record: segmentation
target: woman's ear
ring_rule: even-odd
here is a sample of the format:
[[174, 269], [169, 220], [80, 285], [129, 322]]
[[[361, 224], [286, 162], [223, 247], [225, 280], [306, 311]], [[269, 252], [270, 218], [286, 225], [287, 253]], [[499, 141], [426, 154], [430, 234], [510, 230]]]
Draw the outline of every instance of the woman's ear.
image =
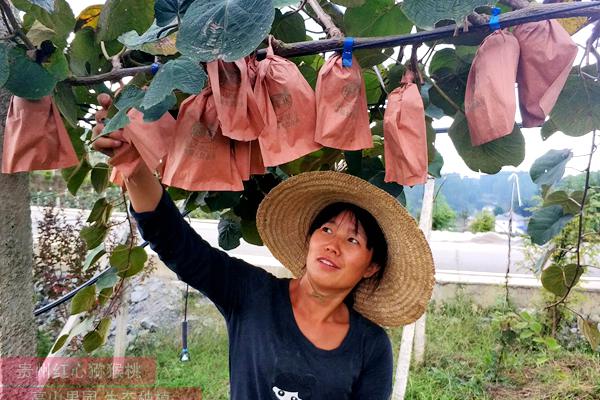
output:
[[373, 262], [371, 262], [369, 266], [368, 266], [363, 274], [363, 278], [369, 278], [371, 277], [380, 270], [380, 266], [377, 264]]

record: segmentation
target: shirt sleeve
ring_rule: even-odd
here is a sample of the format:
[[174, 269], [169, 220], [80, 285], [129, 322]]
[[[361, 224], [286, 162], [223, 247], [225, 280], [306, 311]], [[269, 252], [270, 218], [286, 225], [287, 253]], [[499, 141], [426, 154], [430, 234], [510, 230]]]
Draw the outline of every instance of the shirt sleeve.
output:
[[393, 356], [391, 344], [387, 335], [383, 329], [379, 327], [379, 332], [370, 339], [372, 345], [368, 354], [365, 360], [365, 364], [361, 373], [353, 388], [352, 395], [352, 399], [387, 400], [391, 397], [392, 387], [393, 363]]
[[270, 275], [262, 269], [253, 266], [239, 259], [230, 256], [221, 250], [214, 248], [202, 238], [198, 234], [185, 220], [167, 193], [164, 190], [159, 203], [154, 211], [137, 213], [130, 207], [131, 212], [137, 222], [141, 236], [149, 242], [151, 248], [155, 251], [166, 266], [178, 275], [180, 279], [204, 294], [216, 305], [227, 319], [235, 309], [239, 307], [250, 288], [257, 289], [264, 284]]

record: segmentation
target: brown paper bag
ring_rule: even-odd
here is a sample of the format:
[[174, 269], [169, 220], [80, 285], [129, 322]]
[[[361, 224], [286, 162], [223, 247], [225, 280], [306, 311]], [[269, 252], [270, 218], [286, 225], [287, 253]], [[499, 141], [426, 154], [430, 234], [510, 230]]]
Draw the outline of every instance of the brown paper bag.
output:
[[517, 80], [519, 91], [519, 103], [523, 127], [535, 127], [543, 125], [546, 117], [550, 112], [555, 104], [568, 76], [578, 51], [577, 46], [573, 41], [566, 30], [555, 20], [550, 20], [523, 24], [516, 27], [513, 32], [521, 48], [517, 74]]
[[412, 186], [426, 182], [428, 165], [427, 152], [427, 144], [424, 105], [417, 86], [413, 82], [413, 74], [408, 70], [403, 78], [401, 86], [393, 90], [388, 96], [387, 105], [384, 116], [384, 134], [385, 182], [396, 182], [402, 185]]
[[262, 156], [265, 166], [274, 166], [283, 164], [294, 160], [321, 148], [314, 140], [316, 117], [316, 105], [314, 93], [294, 63], [281, 57], [274, 55], [272, 47], [267, 48], [267, 57], [259, 63], [255, 92], [257, 103], [265, 121], [265, 127], [259, 138]]
[[497, 30], [486, 38], [478, 50], [473, 61], [468, 77], [464, 104], [472, 145], [477, 146], [510, 134], [514, 127], [516, 108], [515, 88], [517, 68], [519, 60], [519, 44], [515, 38], [510, 32], [503, 30]]
[[256, 141], [246, 142], [234, 141], [234, 157], [236, 165], [241, 177], [244, 181], [249, 180], [251, 175], [261, 175], [266, 173], [266, 169], [264, 166], [260, 152], [260, 147], [257, 139]]
[[114, 172], [111, 176], [113, 183], [122, 185], [123, 180], [128, 179], [144, 162], [150, 171], [162, 174], [164, 167], [164, 161], [171, 145], [175, 129], [176, 121], [167, 111], [159, 120], [148, 123], [143, 121], [143, 113], [135, 109], [131, 109], [128, 113], [131, 122], [123, 129], [124, 144], [116, 150], [109, 162], [113, 167]]
[[36, 101], [13, 96], [10, 103], [5, 126], [3, 147], [2, 166], [2, 173], [12, 173], [37, 170], [47, 170], [71, 167], [77, 165], [79, 161], [58, 110], [50, 96], [45, 97]]
[[245, 58], [231, 63], [218, 60], [207, 63], [207, 70], [223, 135], [239, 141], [248, 141], [257, 139], [265, 126], [255, 100]]
[[316, 97], [317, 113], [315, 141], [324, 146], [344, 150], [359, 150], [373, 147], [367, 106], [365, 85], [360, 66], [354, 57], [351, 67], [343, 67], [342, 58], [339, 54], [334, 54], [320, 70], [316, 86]]
[[176, 132], [173, 143], [166, 160], [162, 182], [167, 185], [193, 191], [239, 191], [243, 190], [242, 180], [235, 164], [231, 140], [222, 134], [211, 89], [206, 87], [199, 95], [190, 97], [181, 104], [176, 126]]

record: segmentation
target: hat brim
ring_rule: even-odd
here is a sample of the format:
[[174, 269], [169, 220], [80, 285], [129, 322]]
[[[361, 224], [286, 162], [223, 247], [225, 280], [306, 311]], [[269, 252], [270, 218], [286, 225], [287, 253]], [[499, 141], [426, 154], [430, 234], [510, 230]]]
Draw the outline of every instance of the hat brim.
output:
[[382, 326], [398, 326], [412, 323], [424, 313], [432, 293], [434, 282], [434, 265], [431, 250], [423, 234], [412, 217], [398, 201], [386, 192], [359, 178], [348, 174], [330, 171], [304, 173], [290, 178], [275, 187], [260, 204], [257, 214], [257, 227], [262, 240], [276, 258], [297, 277], [303, 276], [308, 246], [307, 234], [310, 225], [319, 212], [328, 205], [337, 202], [347, 202], [365, 209], [377, 220], [384, 234], [388, 247], [388, 263], [379, 287], [374, 291], [370, 290], [368, 282], [360, 283], [355, 293], [354, 309], [370, 320]]

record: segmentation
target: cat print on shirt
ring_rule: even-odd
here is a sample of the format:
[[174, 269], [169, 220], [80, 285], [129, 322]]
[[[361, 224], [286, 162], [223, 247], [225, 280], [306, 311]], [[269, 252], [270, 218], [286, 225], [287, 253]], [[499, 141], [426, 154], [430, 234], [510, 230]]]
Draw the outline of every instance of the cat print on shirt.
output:
[[274, 386], [272, 389], [275, 394], [276, 395], [278, 400], [303, 400], [297, 396], [300, 394], [297, 392], [292, 392], [286, 391], [277, 387], [278, 386]]

